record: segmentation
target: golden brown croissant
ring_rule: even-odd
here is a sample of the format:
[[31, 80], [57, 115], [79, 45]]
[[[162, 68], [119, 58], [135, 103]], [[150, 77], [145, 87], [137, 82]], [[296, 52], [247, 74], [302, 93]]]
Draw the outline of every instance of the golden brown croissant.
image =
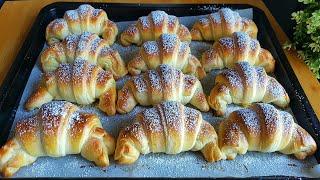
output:
[[156, 69], [159, 65], [163, 64], [167, 64], [181, 70], [184, 74], [188, 74], [193, 75], [201, 79], [206, 76], [205, 72], [197, 58], [191, 54], [190, 48], [188, 42], [181, 42], [178, 36], [174, 34], [162, 34], [157, 41], [148, 41], [144, 43], [140, 49], [139, 53], [128, 63], [128, 71], [133, 75], [137, 75], [150, 69]]
[[60, 64], [58, 68], [53, 72], [45, 73], [43, 77], [42, 81], [39, 86], [36, 90], [31, 96], [28, 100], [25, 107], [29, 110], [39, 107], [44, 104], [53, 100], [66, 100], [70, 102], [74, 102], [85, 105], [90, 104], [94, 102], [96, 98], [99, 98], [99, 103], [98, 108], [105, 112], [109, 115], [114, 115], [116, 111], [115, 107], [116, 97], [116, 83], [110, 71], [105, 71], [99, 67], [91, 64], [86, 61], [80, 60], [76, 60], [74, 64]]
[[251, 20], [240, 16], [238, 12], [233, 11], [228, 8], [222, 8], [217, 12], [209, 14], [205, 17], [201, 18], [195, 22], [191, 31], [192, 40], [196, 40], [203, 41], [201, 40], [212, 41], [212, 40], [216, 41], [221, 38], [231, 36], [235, 32], [244, 32], [248, 33], [251, 38], [256, 38], [258, 30], [256, 24]]
[[105, 131], [102, 127], [99, 119], [96, 115], [92, 114], [78, 112], [78, 107], [68, 102], [62, 101], [55, 101], [43, 105], [35, 116], [19, 121], [16, 126], [14, 137], [7, 142], [0, 150], [0, 169], [3, 176], [11, 176], [22, 167], [33, 163], [38, 157], [45, 156], [58, 157], [65, 156], [69, 154], [79, 154], [89, 161], [94, 161], [95, 164], [99, 166], [109, 166], [109, 160], [108, 155], [114, 154], [115, 142], [114, 138]]
[[116, 79], [117, 79], [127, 74], [127, 70], [125, 64], [117, 51], [110, 48], [106, 40], [100, 39], [98, 35], [89, 32], [85, 32], [80, 35], [74, 35], [76, 34], [69, 35], [61, 42], [51, 45], [46, 49], [42, 52], [40, 60], [43, 71], [48, 72], [53, 71], [58, 68], [59, 64], [64, 63], [73, 63], [77, 59], [81, 59], [86, 60], [93, 64], [96, 64], [106, 70], [111, 71]]
[[138, 158], [140, 154], [157, 153], [161, 152], [169, 154], [177, 154], [186, 151], [197, 151], [201, 150], [206, 160], [211, 162], [220, 160], [222, 157], [221, 153], [217, 145], [217, 135], [213, 127], [207, 122], [203, 120], [200, 112], [194, 109], [186, 107], [180, 103], [171, 101], [172, 102], [163, 102], [138, 114], [132, 124], [121, 130], [117, 140], [117, 144], [114, 157], [120, 164], [130, 164], [135, 162]]
[[184, 104], [190, 103], [197, 108], [202, 111], [208, 111], [209, 107], [204, 93], [200, 81], [196, 77], [189, 75], [184, 75], [181, 71], [174, 68], [168, 65], [163, 64], [159, 66], [156, 70], [149, 70], [141, 75], [135, 76], [126, 82], [123, 88], [118, 92], [117, 109], [118, 113], [127, 113], [131, 111], [138, 103], [143, 106], [154, 105], [159, 103], [163, 101], [176, 101], [180, 102]]
[[118, 29], [115, 23], [109, 20], [107, 15], [105, 11], [101, 9], [96, 9], [91, 6], [92, 5], [84, 4], [78, 7], [78, 9], [66, 11], [63, 18], [56, 19], [49, 23], [46, 29], [46, 39], [48, 44], [52, 44], [61, 40], [62, 40], [70, 34], [81, 34], [84, 32], [91, 32], [103, 37], [109, 45], [113, 44], [116, 38], [117, 32], [118, 34]]
[[285, 90], [279, 82], [274, 78], [267, 75], [265, 71], [262, 67], [255, 67], [251, 66], [248, 62], [239, 62], [241, 63], [236, 63], [234, 69], [227, 69], [222, 72], [215, 77], [215, 84], [213, 88], [210, 93], [208, 100], [210, 107], [214, 109], [219, 116], [224, 114], [228, 104], [234, 103], [239, 104], [246, 106], [254, 102], [273, 103], [280, 107], [284, 108], [289, 105], [289, 97]]
[[303, 159], [307, 156], [313, 155], [317, 148], [317, 146], [314, 140], [308, 132], [294, 122], [293, 117], [287, 112], [278, 110], [271, 105], [259, 103], [253, 105], [247, 109], [242, 109], [232, 112], [229, 117], [220, 124], [218, 136], [219, 144], [220, 149], [227, 159], [234, 159], [237, 154], [244, 154], [248, 151], [273, 152], [278, 151], [284, 154], [292, 154], [299, 159]]
[[147, 41], [153, 40], [157, 40], [160, 35], [166, 33], [171, 34], [175, 34], [183, 41], [191, 41], [191, 35], [188, 29], [184, 25], [180, 24], [178, 18], [172, 15], [168, 15], [166, 12], [157, 10], [158, 11], [152, 11], [148, 16], [144, 16], [140, 17], [136, 23], [131, 25], [122, 33], [120, 38], [122, 45], [127, 46], [131, 44], [135, 44], [139, 46], [143, 43]]
[[213, 69], [221, 69], [225, 67], [229, 68], [234, 66], [235, 63], [245, 61], [249, 62], [251, 65], [263, 67], [267, 72], [271, 72], [274, 70], [275, 62], [274, 58], [268, 50], [261, 48], [259, 42], [255, 39], [251, 39], [246, 33], [242, 32], [233, 33], [232, 37], [225, 37], [220, 39], [213, 44], [212, 48], [205, 52], [202, 56], [201, 63], [207, 73]]

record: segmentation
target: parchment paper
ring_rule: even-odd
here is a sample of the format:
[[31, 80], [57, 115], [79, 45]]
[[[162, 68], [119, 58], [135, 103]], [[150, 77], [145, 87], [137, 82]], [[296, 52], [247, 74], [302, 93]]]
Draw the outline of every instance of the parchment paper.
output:
[[[268, 153], [248, 152], [247, 154], [237, 156], [235, 160], [231, 161], [224, 160], [214, 163], [207, 163], [200, 152], [185, 152], [177, 155], [155, 154], [141, 155], [137, 162], [132, 165], [119, 165], [114, 162], [112, 155], [111, 158], [110, 166], [106, 168], [101, 168], [94, 166], [94, 164], [84, 159], [79, 155], [69, 155], [61, 158], [41, 157], [34, 164], [21, 168], [15, 175], [15, 177], [112, 177], [240, 177], [263, 176], [282, 175], [312, 177], [308, 169], [318, 163], [314, 157], [310, 157], [302, 161], [296, 159], [292, 156], [289, 156], [278, 153]], [[133, 111], [125, 115], [117, 115], [109, 117], [93, 106], [84, 106], [81, 111], [93, 112], [98, 114], [105, 129], [116, 137], [121, 127], [133, 120], [136, 114], [147, 107], [137, 106]], [[21, 99], [19, 107], [17, 111], [13, 127], [15, 126], [16, 122], [37, 112], [37, 110], [28, 112], [23, 109], [24, 103], [39, 82], [41, 75], [41, 71], [39, 67], [39, 61], [33, 69]], [[112, 47], [118, 50], [123, 59], [128, 62], [138, 50], [136, 46], [123, 47], [116, 42]], [[191, 42], [192, 54], [199, 58], [204, 51], [210, 48], [211, 44], [204, 42]], [[220, 71], [212, 71], [202, 82], [206, 94], [208, 95], [214, 83], [214, 76]], [[219, 122], [224, 118], [214, 117], [211, 111], [207, 113], [202, 113], [204, 119], [212, 124], [217, 130]], [[193, 23], [198, 17], [192, 16], [180, 18], [180, 22], [185, 25], [190, 29]], [[240, 15], [248, 18], [252, 18], [252, 9], [247, 9], [243, 10], [239, 10]], [[132, 22], [117, 22], [120, 33]], [[128, 75], [117, 82], [117, 89], [121, 88], [128, 77]], [[227, 115], [234, 110], [240, 108], [230, 104]]]

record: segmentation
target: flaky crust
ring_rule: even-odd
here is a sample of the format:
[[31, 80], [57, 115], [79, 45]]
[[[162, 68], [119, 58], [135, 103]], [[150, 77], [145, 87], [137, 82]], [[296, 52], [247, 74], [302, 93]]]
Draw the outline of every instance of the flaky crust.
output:
[[197, 108], [202, 111], [208, 111], [209, 107], [204, 93], [200, 81], [196, 77], [189, 75], [184, 75], [181, 71], [174, 68], [168, 65], [163, 64], [159, 66], [154, 70], [149, 70], [142, 74], [133, 77], [125, 83], [124, 87], [118, 92], [117, 109], [118, 113], [127, 113], [131, 111], [138, 103], [143, 106], [155, 105], [163, 101], [176, 101], [180, 102], [184, 104], [190, 103]]
[[258, 30], [256, 25], [251, 19], [243, 18], [245, 17], [240, 17], [239, 13], [235, 12], [228, 8], [222, 8], [217, 12], [209, 14], [205, 17], [203, 17], [196, 21], [191, 31], [192, 40], [204, 41], [216, 41], [221, 38], [231, 36], [235, 32], [244, 32], [248, 33], [251, 38], [256, 38]]
[[76, 34], [69, 35], [61, 42], [56, 43], [51, 45], [47, 48], [41, 53], [40, 60], [42, 68], [45, 72], [49, 72], [53, 71], [57, 69], [61, 63], [73, 63], [77, 59], [81, 59], [86, 60], [91, 63], [97, 65], [101, 67], [105, 70], [108, 70], [112, 72], [115, 79], [117, 79], [127, 74], [127, 70], [123, 61], [119, 53], [115, 49], [110, 48], [106, 40], [100, 39], [98, 35], [89, 32], [85, 32], [80, 35], [74, 35]]
[[290, 101], [288, 95], [285, 90], [279, 82], [274, 78], [267, 75], [265, 71], [262, 67], [256, 67], [252, 66], [247, 62], [239, 62], [241, 63], [236, 63], [233, 69], [227, 69], [222, 72], [215, 77], [215, 84], [208, 98], [208, 102], [211, 108], [215, 110], [217, 115], [222, 115], [224, 114], [228, 104], [234, 103], [244, 105], [242, 106], [247, 106], [254, 102], [272, 103], [280, 107], [284, 108], [288, 106]]
[[68, 102], [62, 101], [54, 101], [46, 104], [42, 106], [37, 114], [33, 116], [18, 122], [16, 126], [14, 137], [7, 142], [4, 146], [0, 148], [0, 170], [3, 176], [7, 177], [12, 175], [22, 167], [31, 164], [39, 157], [43, 156], [60, 157], [69, 154], [77, 154], [81, 153], [83, 157], [99, 166], [109, 166], [109, 160], [108, 155], [113, 154], [115, 147], [115, 139], [102, 128], [99, 118], [95, 114], [82, 113], [78, 112], [78, 107]]
[[219, 146], [222, 152], [226, 157], [228, 159], [234, 159], [237, 154], [244, 154], [248, 151], [273, 152], [278, 151], [284, 154], [292, 154], [299, 159], [303, 159], [314, 154], [317, 148], [317, 146], [314, 140], [307, 131], [294, 122], [293, 117], [288, 113], [284, 111], [280, 111], [271, 105], [258, 103], [253, 105], [247, 109], [243, 109], [232, 112], [229, 117], [220, 124], [218, 137], [219, 141]]
[[116, 83], [113, 77], [111, 72], [105, 71], [98, 66], [93, 65], [86, 61], [82, 60], [77, 60], [72, 64], [60, 64], [58, 68], [53, 72], [45, 73], [43, 77], [41, 82], [38, 87], [28, 99], [25, 106], [27, 110], [31, 110], [53, 100], [65, 100], [70, 102], [74, 102], [85, 105], [92, 104], [98, 97], [99, 101], [98, 108], [103, 111], [110, 115], [114, 115], [116, 112], [115, 106], [116, 98]]
[[210, 162], [217, 161], [223, 158], [219, 148], [217, 148], [217, 135], [213, 127], [207, 122], [203, 120], [200, 112], [194, 109], [186, 107], [180, 103], [171, 101], [169, 102], [163, 102], [138, 114], [135, 119], [134, 122], [121, 130], [117, 140], [117, 144], [114, 157], [117, 162], [121, 164], [132, 164], [137, 160], [140, 154], [157, 153], [162, 152], [168, 154], [177, 154], [186, 151], [197, 151], [201, 150], [205, 158]]
[[205, 72], [197, 58], [191, 54], [190, 48], [188, 42], [181, 42], [178, 36], [174, 34], [162, 34], [157, 41], [148, 41], [144, 43], [140, 49], [139, 53], [128, 63], [128, 71], [133, 75], [137, 75], [149, 69], [153, 69], [157, 68], [160, 64], [167, 64], [172, 66], [178, 69], [182, 70], [183, 73], [193, 75], [201, 79], [205, 77]]
[[202, 55], [201, 63], [207, 73], [213, 69], [221, 69], [225, 67], [229, 68], [233, 67], [235, 63], [245, 61], [250, 63], [251, 65], [263, 67], [267, 72], [271, 72], [274, 70], [275, 62], [274, 58], [268, 50], [261, 48], [260, 44], [259, 44], [258, 40], [249, 38], [249, 35], [243, 32], [236, 32], [232, 34], [232, 37], [225, 37], [221, 38], [213, 44], [212, 48], [204, 52]]
[[136, 23], [129, 26], [121, 35], [120, 40], [123, 46], [128, 46], [131, 44], [135, 44], [139, 46], [143, 44], [144, 42], [158, 39], [160, 35], [166, 33], [171, 34], [175, 34], [183, 41], [191, 41], [191, 35], [188, 29], [184, 25], [180, 24], [178, 19], [176, 16], [168, 15], [166, 12], [157, 10], [158, 11], [152, 11], [148, 16], [144, 16], [140, 17]]
[[81, 34], [84, 32], [90, 32], [98, 35], [103, 37], [109, 45], [113, 44], [116, 38], [118, 31], [118, 29], [115, 23], [109, 20], [107, 15], [105, 11], [101, 9], [96, 9], [91, 6], [92, 5], [85, 4], [78, 6], [78, 9], [66, 11], [63, 18], [56, 19], [49, 23], [46, 29], [46, 40], [49, 45], [53, 44], [62, 40], [71, 34]]

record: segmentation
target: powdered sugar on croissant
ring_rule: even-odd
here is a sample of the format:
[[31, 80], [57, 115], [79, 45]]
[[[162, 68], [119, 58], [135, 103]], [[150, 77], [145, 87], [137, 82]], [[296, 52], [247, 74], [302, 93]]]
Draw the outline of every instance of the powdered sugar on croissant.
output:
[[132, 75], [136, 75], [146, 71], [149, 69], [153, 69], [157, 68], [160, 64], [167, 64], [172, 66], [178, 69], [182, 70], [183, 73], [188, 74], [194, 75], [200, 79], [205, 78], [205, 72], [197, 58], [191, 54], [190, 48], [188, 42], [181, 42], [178, 36], [174, 34], [162, 34], [157, 41], [148, 41], [144, 43], [140, 49], [139, 53], [128, 63], [128, 70]]
[[220, 39], [213, 44], [212, 48], [204, 52], [202, 56], [201, 63], [204, 68], [206, 72], [208, 72], [213, 69], [221, 69], [225, 67], [229, 68], [233, 67], [235, 63], [245, 61], [250, 63], [251, 65], [263, 67], [268, 73], [274, 71], [275, 61], [272, 55], [268, 50], [261, 48], [260, 44], [259, 44], [258, 40], [249, 38], [249, 35], [243, 32], [237, 32], [232, 34], [232, 37], [225, 37]]
[[215, 41], [221, 38], [231, 36], [235, 32], [244, 32], [248, 33], [251, 38], [256, 38], [258, 30], [256, 24], [251, 20], [240, 16], [238, 12], [233, 11], [228, 8], [222, 8], [217, 12], [209, 14], [205, 17], [201, 18], [195, 22], [191, 31], [192, 40], [203, 40], [210, 41], [214, 40]]
[[161, 34], [167, 33], [170, 34], [175, 34], [183, 41], [191, 41], [191, 36], [189, 31], [184, 25], [180, 24], [178, 18], [172, 15], [168, 15], [166, 12], [157, 10], [158, 11], [152, 11], [148, 16], [144, 16], [140, 17], [136, 23], [131, 25], [122, 33], [120, 38], [122, 45], [127, 46], [131, 44], [135, 44], [139, 46], [147, 41], [153, 40], [157, 40]]
[[208, 111], [209, 107], [204, 93], [200, 81], [196, 77], [189, 75], [184, 75], [181, 71], [174, 68], [168, 65], [163, 64], [159, 66], [156, 70], [149, 70], [141, 75], [135, 76], [128, 80], [122, 89], [118, 93], [117, 107], [117, 111], [121, 113], [126, 113], [131, 111], [138, 103], [143, 106], [154, 105], [159, 103], [163, 101], [177, 101], [183, 104], [189, 103], [193, 105], [197, 108], [202, 111]]
[[51, 45], [41, 53], [41, 57], [40, 60], [42, 68], [45, 72], [53, 71], [58, 68], [59, 64], [64, 63], [73, 63], [75, 60], [80, 58], [86, 60], [91, 63], [99, 66], [106, 70], [111, 71], [116, 79], [117, 79], [127, 74], [127, 70], [125, 64], [117, 51], [109, 47], [107, 41], [103, 39], [100, 39], [98, 35], [89, 32], [85, 32], [80, 35], [74, 35], [76, 34], [69, 35], [61, 42]]
[[102, 128], [99, 118], [95, 114], [82, 113], [78, 111], [78, 107], [68, 102], [62, 101], [55, 101], [42, 106], [37, 114], [31, 117], [22, 120], [17, 123], [14, 137], [7, 142], [4, 146], [0, 148], [0, 170], [3, 176], [11, 176], [22, 167], [33, 163], [38, 157], [45, 156], [58, 157], [65, 156], [69, 154], [79, 154], [89, 161], [94, 161], [95, 164], [99, 166], [109, 166], [109, 160], [108, 155], [113, 154], [115, 147], [115, 139]]
[[85, 4], [78, 6], [78, 9], [66, 11], [63, 18], [56, 19], [49, 23], [46, 29], [46, 39], [48, 44], [52, 44], [58, 42], [62, 40], [66, 37], [71, 34], [81, 34], [87, 31], [98, 35], [103, 37], [109, 45], [113, 44], [116, 38], [117, 32], [118, 34], [118, 29], [115, 23], [109, 20], [107, 15], [105, 11], [101, 9], [96, 9], [91, 6], [92, 5]]
[[213, 127], [207, 122], [203, 120], [200, 112], [194, 109], [186, 107], [180, 103], [176, 102], [162, 102], [154, 107], [146, 110], [137, 115], [133, 123], [121, 130], [117, 141], [117, 145], [115, 153], [115, 160], [122, 164], [130, 164], [135, 162], [138, 158], [140, 154], [157, 153], [161, 152], [169, 154], [177, 154], [186, 151], [201, 151], [206, 159], [211, 162], [220, 160], [223, 157], [217, 145], [217, 135]]
[[116, 111], [115, 107], [116, 97], [116, 83], [110, 71], [105, 71], [98, 66], [93, 65], [84, 60], [78, 59], [80, 60], [76, 60], [74, 64], [60, 64], [58, 68], [53, 72], [45, 73], [39, 86], [31, 96], [26, 103], [26, 109], [30, 110], [39, 107], [44, 104], [53, 100], [66, 100], [68, 101], [86, 105], [91, 104], [98, 98], [99, 102], [98, 108], [105, 112], [109, 115], [114, 115]]
[[243, 62], [239, 63], [236, 63], [234, 68], [225, 70], [219, 74], [215, 78], [215, 84], [213, 88], [210, 93], [208, 100], [210, 107], [214, 109], [218, 115], [223, 115], [226, 110], [228, 104], [234, 103], [244, 105], [244, 106], [249, 105], [254, 102], [274, 103], [278, 106], [283, 108], [288, 106], [290, 101], [288, 95], [285, 90], [279, 82], [274, 78], [267, 75], [265, 71], [262, 67], [255, 67], [251, 66], [248, 62]]
[[261, 103], [252, 105], [249, 109], [242, 109], [232, 112], [229, 117], [220, 124], [218, 136], [220, 150], [226, 157], [228, 159], [234, 159], [239, 154], [244, 154], [248, 151], [273, 152], [279, 151], [284, 154], [292, 154], [299, 159], [303, 159], [314, 154], [317, 148], [317, 146], [314, 140], [310, 134], [297, 124], [294, 121], [292, 116], [287, 112], [277, 110], [274, 106], [267, 104], [259, 104]]

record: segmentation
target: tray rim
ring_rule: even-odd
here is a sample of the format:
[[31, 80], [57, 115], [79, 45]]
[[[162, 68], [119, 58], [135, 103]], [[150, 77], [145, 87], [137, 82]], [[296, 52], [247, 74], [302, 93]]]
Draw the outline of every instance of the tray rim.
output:
[[[13, 89], [12, 84], [18, 79], [16, 79], [20, 72], [21, 67], [26, 60], [28, 60], [27, 54], [30, 50], [34, 40], [33, 36], [38, 36], [35, 32], [35, 30], [40, 28], [41, 23], [44, 19], [44, 14], [54, 11], [61, 6], [66, 5], [71, 5], [90, 4], [94, 6], [104, 5], [106, 6], [110, 5], [114, 6], [118, 6], [134, 8], [148, 7], [171, 8], [177, 7], [194, 6], [198, 7], [209, 6], [213, 6], [224, 7], [229, 5], [232, 6], [249, 6], [246, 8], [252, 8], [259, 11], [264, 17], [263, 19], [267, 21], [266, 25], [271, 27], [271, 31], [268, 33], [271, 33], [272, 39], [276, 41], [273, 45], [277, 46], [276, 50], [282, 62], [285, 63], [285, 72], [289, 75], [290, 83], [293, 79], [295, 81], [294, 85], [294, 89], [298, 91], [305, 100], [304, 102], [305, 108], [308, 112], [305, 112], [310, 118], [319, 122], [319, 121], [308, 99], [289, 62], [282, 48], [278, 39], [275, 34], [274, 30], [271, 26], [270, 23], [265, 14], [265, 12], [258, 7], [250, 4], [245, 3], [237, 4], [233, 3], [215, 4], [209, 4], [189, 3], [185, 4], [177, 3], [160, 4], [140, 3], [134, 3], [128, 2], [124, 3], [100, 2], [54, 2], [43, 7], [39, 12], [33, 24], [17, 54], [0, 87], [0, 120], [2, 119], [3, 111], [5, 104], [5, 100], [8, 98], [9, 94]], [[23, 88], [16, 99], [15, 105], [11, 109], [11, 121], [7, 122], [7, 124], [10, 124], [8, 132], [13, 124], [13, 121], [16, 114], [16, 110], [19, 104], [21, 97], [23, 93], [24, 89]], [[305, 177], [285, 176], [279, 176], [258, 176], [246, 177], [252, 179], [271, 179], [275, 178], [280, 179], [288, 179], [294, 178], [305, 179]], [[4, 138], [6, 140], [9, 134], [2, 131], [0, 133], [0, 145], [4, 144], [2, 143]], [[222, 178], [218, 178], [210, 177], [210, 179], [241, 179], [236, 177], [234, 178], [230, 177]], [[24, 83], [24, 88], [28, 80], [32, 69], [28, 73], [27, 79]], [[36, 62], [36, 60], [31, 60], [30, 62], [34, 65]], [[41, 54], [37, 53], [37, 57]], [[100, 177], [103, 178], [109, 178], [107, 177]], [[208, 9], [207, 11], [212, 11]]]

